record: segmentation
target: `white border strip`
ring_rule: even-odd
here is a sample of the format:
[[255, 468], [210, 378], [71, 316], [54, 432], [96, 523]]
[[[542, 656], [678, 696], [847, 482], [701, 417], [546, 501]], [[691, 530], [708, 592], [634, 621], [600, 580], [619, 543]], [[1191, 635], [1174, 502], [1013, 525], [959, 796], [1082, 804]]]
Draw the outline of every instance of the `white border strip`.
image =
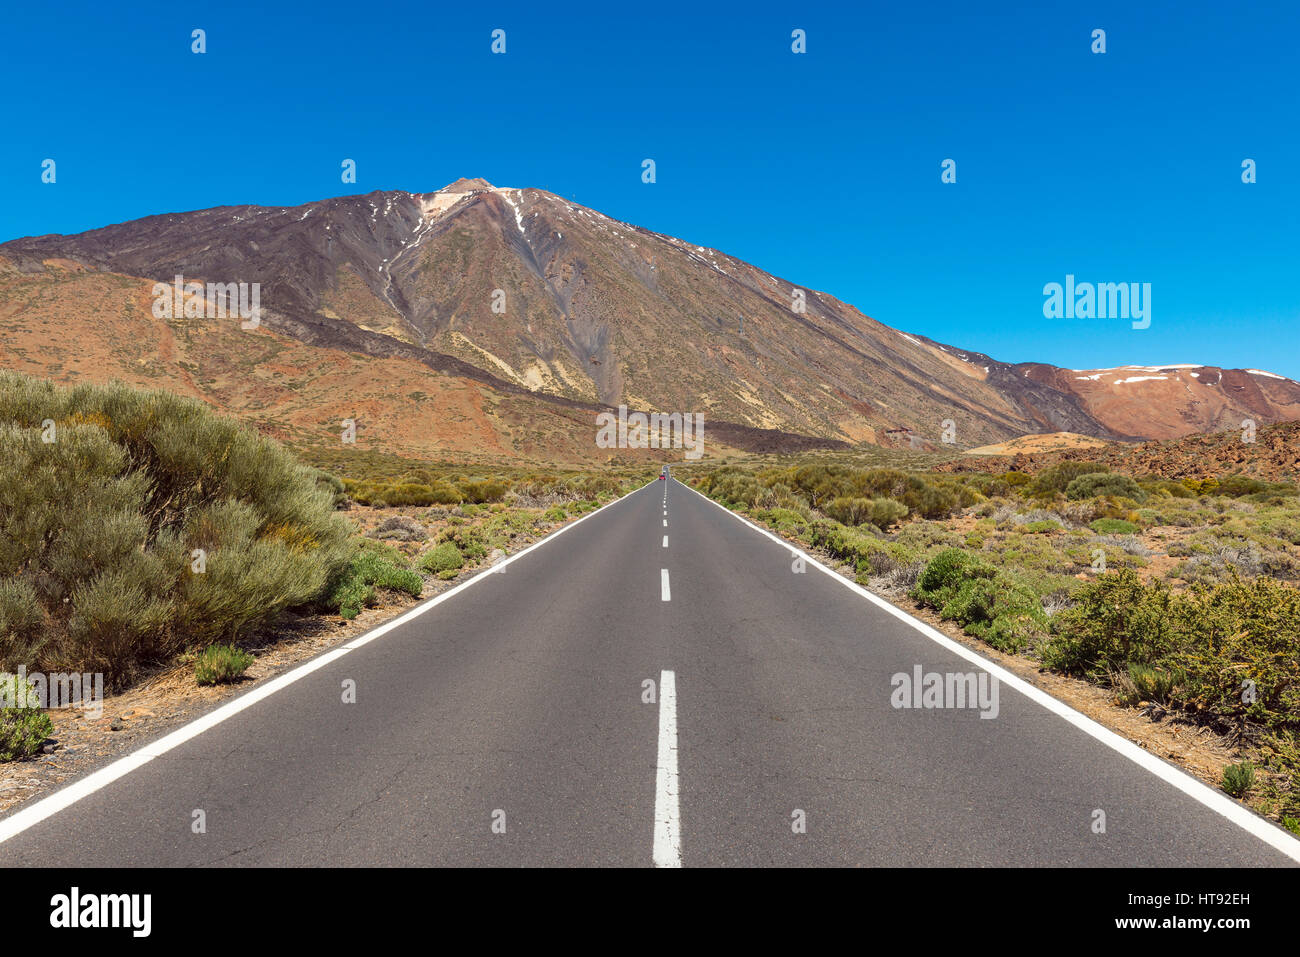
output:
[[792, 544], [704, 495], [686, 483], [678, 482], [704, 500], [761, 534], [800, 556], [807, 562], [951, 652], [981, 667], [1005, 685], [1014, 689], [1213, 811], [1219, 814], [1291, 859], [1300, 862], [1300, 841], [1265, 819], [1112, 731], [1029, 683], [843, 576]]
[[430, 599], [407, 612], [338, 647], [330, 650], [238, 697], [153, 742], [62, 788], [53, 794], [19, 810], [0, 821], [0, 844], [54, 815], [126, 775], [356, 649], [387, 634], [440, 604], [574, 527], [645, 488], [642, 486], [557, 529], [542, 539], [477, 574], [470, 579]]

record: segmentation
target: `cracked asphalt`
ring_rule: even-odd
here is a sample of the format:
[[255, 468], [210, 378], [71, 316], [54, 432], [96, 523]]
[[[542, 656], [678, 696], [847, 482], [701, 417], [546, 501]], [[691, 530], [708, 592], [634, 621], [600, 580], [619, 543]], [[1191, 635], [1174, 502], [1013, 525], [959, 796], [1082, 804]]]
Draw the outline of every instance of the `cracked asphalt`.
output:
[[[361, 646], [13, 837], [0, 848], [6, 866], [300, 866], [325, 865], [649, 866], [652, 861], [659, 705], [643, 702], [643, 682], [676, 672], [681, 858], [685, 866], [939, 865], [1254, 866], [1292, 863], [1276, 850], [1015, 691], [1002, 687], [997, 718], [982, 719], [977, 708], [894, 708], [892, 676], [911, 672], [968, 673], [977, 668], [815, 569], [796, 572], [789, 552], [672, 480], [651, 483], [369, 644]], [[670, 569], [671, 601], [661, 598], [662, 568]], [[343, 701], [347, 680], [355, 681], [356, 703]], [[668, 527], [661, 526], [665, 483], [668, 487]], [[1093, 829], [1098, 809], [1105, 813], [1105, 833]]]

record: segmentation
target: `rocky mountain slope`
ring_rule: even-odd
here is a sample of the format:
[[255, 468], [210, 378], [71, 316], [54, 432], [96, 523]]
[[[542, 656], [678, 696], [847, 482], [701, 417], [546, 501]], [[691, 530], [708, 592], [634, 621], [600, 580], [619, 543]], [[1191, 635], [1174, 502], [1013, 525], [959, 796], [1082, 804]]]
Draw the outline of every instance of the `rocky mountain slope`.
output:
[[1167, 370], [1075, 372], [1041, 364], [1011, 364], [891, 329], [824, 293], [807, 289], [722, 253], [615, 220], [540, 189], [497, 188], [481, 180], [461, 180], [433, 193], [383, 192], [329, 199], [291, 208], [239, 206], [151, 217], [70, 236], [41, 236], [0, 244], [14, 284], [36, 279], [56, 262], [150, 280], [260, 283], [266, 326], [289, 339], [334, 352], [413, 362], [511, 396], [550, 396], [591, 407], [625, 404], [635, 409], [705, 413], [706, 420], [848, 442], [885, 442], [890, 430], [909, 429], [923, 446], [937, 445], [949, 419], [959, 447], [970, 448], [1030, 433], [1069, 431], [1107, 439], [1163, 438], [1237, 425], [1244, 417], [1263, 423], [1300, 417], [1300, 384], [1267, 374], [1193, 366]]
[[1292, 421], [1259, 428], [1252, 436], [1246, 430], [1224, 431], [1186, 436], [1178, 439], [1130, 444], [1109, 443], [1102, 446], [1050, 451], [1018, 452], [1002, 455], [974, 455], [962, 457], [936, 466], [938, 471], [999, 473], [1010, 470], [1035, 473], [1062, 461], [1099, 462], [1116, 471], [1174, 479], [1218, 477], [1237, 474], [1270, 481], [1300, 481], [1300, 422]]
[[[376, 355], [304, 342], [265, 326], [245, 331], [237, 319], [162, 319], [152, 316], [151, 281], [92, 269], [70, 261], [52, 260], [37, 272], [22, 272], [0, 256], [0, 367], [68, 382], [117, 380], [192, 396], [254, 423], [262, 432], [297, 446], [339, 447], [345, 418], [356, 422], [355, 448], [427, 459], [445, 458], [461, 462], [601, 463], [613, 458], [680, 460], [682, 450], [610, 450], [596, 446], [596, 405], [536, 394], [487, 380], [473, 367], [439, 370], [420, 360], [400, 355]], [[705, 421], [705, 452], [709, 457], [744, 452], [795, 452], [813, 447], [833, 447], [832, 441]]]

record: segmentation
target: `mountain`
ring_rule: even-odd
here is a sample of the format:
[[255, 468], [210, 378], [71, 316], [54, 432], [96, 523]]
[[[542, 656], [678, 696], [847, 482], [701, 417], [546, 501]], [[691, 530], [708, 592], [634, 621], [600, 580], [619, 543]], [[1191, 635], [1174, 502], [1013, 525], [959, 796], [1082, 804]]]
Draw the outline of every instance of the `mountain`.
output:
[[1027, 364], [1020, 366], [1027, 376], [1058, 390], [1074, 393], [1087, 413], [1119, 433], [1158, 439], [1176, 438], [1196, 433], [1240, 430], [1247, 419], [1258, 425], [1300, 419], [1300, 383], [1273, 373], [1253, 369], [1241, 370], [1191, 364], [1175, 364], [1163, 366], [1130, 366], [1099, 370], [1067, 370], [1039, 364]]
[[806, 289], [720, 252], [615, 220], [541, 189], [498, 188], [480, 179], [463, 179], [432, 193], [385, 191], [282, 208], [239, 206], [151, 217], [70, 236], [50, 235], [0, 243], [11, 288], [56, 269], [81, 268], [150, 280], [260, 283], [265, 325], [276, 334], [327, 353], [406, 361], [487, 388], [495, 395], [563, 402], [571, 410], [623, 405], [644, 410], [703, 412], [707, 421], [837, 442], [886, 442], [890, 430], [909, 429], [924, 445], [936, 445], [949, 419], [959, 447], [971, 448], [1030, 433], [1071, 432], [1106, 439], [1151, 439], [1300, 417], [1300, 383], [1263, 373], [1195, 366], [1077, 372], [1037, 363], [1013, 364], [891, 329], [827, 294]]
[[1109, 443], [1098, 446], [1077, 445], [1047, 449], [1007, 447], [991, 447], [986, 453], [957, 457], [934, 467], [940, 471], [998, 473], [1013, 470], [1034, 474], [1063, 461], [1097, 462], [1124, 473], [1175, 479], [1193, 478], [1200, 479], [1239, 475], [1267, 481], [1297, 482], [1300, 478], [1300, 420], [1260, 427], [1252, 434], [1239, 430], [1190, 435], [1176, 439], [1128, 445]]
[[[255, 424], [261, 432], [300, 447], [339, 447], [344, 419], [356, 422], [355, 449], [461, 462], [585, 465], [619, 459], [669, 460], [682, 457], [683, 451], [604, 450], [595, 444], [597, 406], [533, 393], [491, 380], [474, 368], [437, 370], [424, 362], [398, 355], [386, 356], [310, 344], [263, 326], [246, 332], [237, 321], [154, 317], [151, 280], [92, 269], [69, 260], [51, 260], [34, 272], [24, 272], [0, 256], [0, 367], [67, 382], [117, 380], [191, 396]], [[835, 446], [835, 442], [717, 422], [705, 422], [705, 454], [724, 457], [735, 452], [790, 452]]]

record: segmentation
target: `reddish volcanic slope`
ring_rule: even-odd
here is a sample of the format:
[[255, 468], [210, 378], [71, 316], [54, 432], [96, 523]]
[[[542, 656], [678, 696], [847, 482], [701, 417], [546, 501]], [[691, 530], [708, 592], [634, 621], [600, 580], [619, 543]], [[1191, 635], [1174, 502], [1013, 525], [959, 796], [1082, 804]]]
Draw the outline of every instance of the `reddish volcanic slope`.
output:
[[1075, 371], [1039, 365], [1030, 367], [1030, 376], [1043, 383], [1078, 396], [1090, 415], [1120, 433], [1159, 439], [1173, 438], [1194, 433], [1239, 429], [1247, 419], [1258, 425], [1284, 420], [1300, 419], [1300, 389], [1295, 381], [1268, 372], [1183, 364], [1166, 366], [1127, 366], [1115, 369]]
[[1173, 440], [1144, 442], [1136, 445], [1109, 443], [1101, 447], [1084, 447], [1065, 450], [993, 455], [972, 455], [960, 457], [936, 466], [941, 471], [1001, 473], [1010, 470], [1035, 473], [1064, 460], [1094, 462], [1128, 473], [1176, 479], [1217, 477], [1238, 474], [1271, 481], [1300, 481], [1300, 422], [1292, 421], [1259, 428], [1253, 435], [1247, 430], [1233, 430], [1187, 436]]

